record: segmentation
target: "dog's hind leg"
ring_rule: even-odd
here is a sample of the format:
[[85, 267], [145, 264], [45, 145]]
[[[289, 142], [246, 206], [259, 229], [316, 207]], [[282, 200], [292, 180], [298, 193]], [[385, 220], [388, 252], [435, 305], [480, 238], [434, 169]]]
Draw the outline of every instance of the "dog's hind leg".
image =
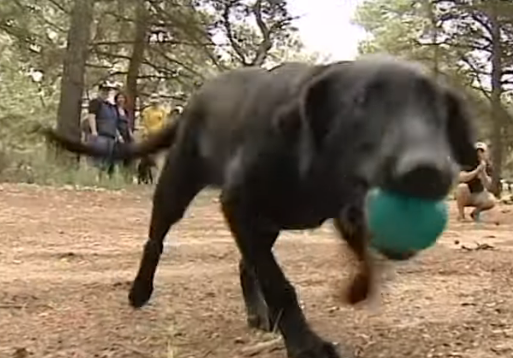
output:
[[163, 241], [171, 226], [181, 219], [191, 201], [205, 186], [202, 176], [200, 161], [194, 156], [176, 150], [169, 152], [163, 167], [154, 192], [153, 203], [149, 232], [149, 238], [146, 243], [144, 249], [138, 272], [130, 290], [129, 297], [130, 304], [137, 308], [142, 306], [150, 299], [153, 289], [154, 277], [163, 248]]
[[274, 322], [270, 319], [267, 305], [262, 292], [254, 270], [241, 259], [239, 263], [240, 282], [247, 312], [247, 321], [249, 327], [259, 329], [267, 332], [272, 331]]
[[151, 167], [148, 168], [147, 179], [147, 183], [152, 185], [154, 182], [153, 171]]
[[289, 358], [335, 358], [339, 357], [334, 345], [321, 339], [310, 327], [299, 305], [295, 289], [285, 276], [272, 253], [272, 247], [279, 234], [279, 230], [260, 219], [259, 210], [253, 210], [248, 203], [244, 194], [248, 190], [232, 190], [228, 189], [223, 191], [221, 202], [224, 215], [237, 243], [245, 264], [249, 268], [254, 271], [269, 309], [269, 315], [279, 329], [284, 339]]

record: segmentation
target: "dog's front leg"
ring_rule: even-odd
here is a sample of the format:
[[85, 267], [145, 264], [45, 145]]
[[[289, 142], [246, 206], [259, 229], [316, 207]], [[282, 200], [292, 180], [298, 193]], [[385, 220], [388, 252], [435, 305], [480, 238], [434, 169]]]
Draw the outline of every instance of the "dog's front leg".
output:
[[287, 279], [276, 261], [271, 249], [280, 231], [259, 220], [258, 210], [254, 210], [245, 199], [229, 194], [225, 190], [221, 198], [222, 209], [230, 229], [234, 236], [245, 263], [255, 274], [268, 307], [271, 320], [275, 322], [282, 335], [290, 358], [338, 358], [339, 356], [332, 344], [321, 339], [309, 326], [299, 305], [295, 289]]
[[262, 290], [254, 271], [250, 266], [241, 259], [239, 265], [240, 282], [247, 312], [247, 320], [249, 328], [255, 328], [267, 332], [274, 330], [274, 323], [269, 315], [268, 307], [263, 296]]
[[349, 303], [354, 304], [358, 303], [368, 298], [371, 293], [373, 283], [374, 269], [373, 260], [369, 251], [368, 246], [370, 235], [366, 227], [363, 205], [359, 205], [347, 206], [334, 221], [335, 227], [342, 237], [346, 242], [358, 261], [359, 269], [350, 286], [348, 292], [348, 299]]

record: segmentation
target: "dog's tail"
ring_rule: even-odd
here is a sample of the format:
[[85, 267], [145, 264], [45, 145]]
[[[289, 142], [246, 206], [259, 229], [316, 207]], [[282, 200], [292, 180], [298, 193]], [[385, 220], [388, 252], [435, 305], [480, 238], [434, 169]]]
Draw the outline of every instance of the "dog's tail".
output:
[[43, 134], [49, 142], [54, 144], [68, 151], [86, 156], [103, 158], [108, 157], [115, 161], [128, 160], [139, 158], [167, 149], [174, 143], [178, 130], [178, 120], [168, 125], [161, 130], [151, 135], [143, 141], [138, 143], [123, 143], [117, 142], [111, 152], [106, 148], [71, 139], [50, 128], [46, 128], [42, 129]]

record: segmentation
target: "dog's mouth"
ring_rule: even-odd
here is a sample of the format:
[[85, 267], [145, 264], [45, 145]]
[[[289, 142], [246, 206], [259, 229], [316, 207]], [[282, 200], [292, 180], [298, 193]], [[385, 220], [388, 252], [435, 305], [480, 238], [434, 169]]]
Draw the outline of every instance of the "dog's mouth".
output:
[[382, 189], [399, 194], [404, 196], [427, 200], [441, 200], [447, 196], [450, 191], [456, 175], [456, 169], [448, 161], [436, 160], [420, 160], [416, 162], [403, 164], [396, 160], [392, 165], [388, 164], [383, 171], [378, 184]]
[[404, 196], [427, 200], [431, 200], [436, 201], [444, 199], [448, 194], [452, 185], [453, 179], [452, 175], [441, 173], [428, 169], [422, 169], [412, 172], [398, 178], [383, 183], [382, 188], [388, 191], [396, 193]]

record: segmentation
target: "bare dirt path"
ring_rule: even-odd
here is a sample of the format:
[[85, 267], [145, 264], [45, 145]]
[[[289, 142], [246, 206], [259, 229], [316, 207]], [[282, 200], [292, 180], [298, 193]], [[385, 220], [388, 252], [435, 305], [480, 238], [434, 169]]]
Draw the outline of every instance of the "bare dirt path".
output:
[[[127, 289], [137, 267], [149, 220], [151, 191], [147, 189], [119, 192], [49, 188], [23, 185], [0, 185], [0, 357], [26, 358], [74, 357], [117, 358], [231, 358], [248, 356], [247, 348], [272, 338], [250, 331], [246, 326], [237, 273], [238, 254], [210, 193], [201, 194], [185, 218], [170, 234], [156, 280], [156, 289], [151, 303], [142, 310], [134, 311], [127, 305]], [[388, 267], [383, 275], [383, 289], [377, 302], [357, 309], [346, 306], [336, 298], [337, 289], [349, 274], [343, 251], [330, 226], [311, 232], [283, 234], [276, 247], [276, 253], [287, 274], [296, 286], [309, 320], [323, 336], [341, 343], [358, 356], [368, 358], [434, 357], [473, 358], [513, 357], [513, 211], [504, 205], [486, 217], [486, 222], [478, 225], [453, 222], [438, 245], [409, 263]], [[279, 346], [277, 350], [259, 352], [260, 357], [285, 358], [285, 353]], [[494, 249], [474, 250], [476, 242], [490, 244]]]

